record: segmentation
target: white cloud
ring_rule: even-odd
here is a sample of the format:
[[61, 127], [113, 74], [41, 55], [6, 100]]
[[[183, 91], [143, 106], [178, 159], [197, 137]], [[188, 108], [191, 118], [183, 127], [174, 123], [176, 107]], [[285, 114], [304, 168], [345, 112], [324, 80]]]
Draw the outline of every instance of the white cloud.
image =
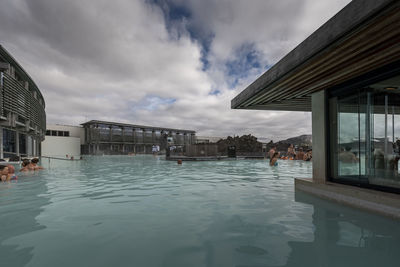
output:
[[[214, 135], [219, 136], [250, 133], [261, 136], [277, 139], [310, 132], [310, 114], [279, 112], [231, 110], [229, 101], [265, 70], [264, 66], [274, 63], [341, 8], [349, 1], [276, 1], [190, 1], [176, 0], [174, 4], [182, 4], [191, 11], [191, 17], [167, 26], [160, 6], [143, 1], [88, 1], [18, 0], [12, 1], [0, 0], [0, 36], [2, 44], [8, 49], [28, 72], [40, 88], [46, 100], [48, 122], [78, 124], [90, 119], [110, 120], [149, 125], [193, 129], [201, 135]], [[242, 64], [238, 60], [238, 49], [250, 44], [262, 68], [247, 69], [244, 75], [227, 75], [229, 70], [228, 62]], [[202, 58], [202, 37], [211, 40], [207, 57], [211, 66], [204, 72]], [[195, 30], [200, 39], [193, 39], [191, 30]], [[209, 94], [216, 88], [221, 93], [214, 95]], [[231, 79], [237, 80], [232, 89]]]

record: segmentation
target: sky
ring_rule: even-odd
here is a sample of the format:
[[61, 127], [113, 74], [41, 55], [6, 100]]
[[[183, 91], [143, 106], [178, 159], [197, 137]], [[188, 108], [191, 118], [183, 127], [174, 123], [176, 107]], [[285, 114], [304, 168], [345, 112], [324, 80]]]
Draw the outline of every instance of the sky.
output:
[[94, 1], [84, 0], [0, 0], [0, 42], [17, 60], [31, 76], [43, 94], [46, 104], [47, 123], [76, 125], [91, 120], [103, 120], [153, 126], [195, 130], [200, 136], [220, 136], [249, 134], [275, 140], [311, 133], [311, 114], [302, 112], [235, 110], [230, 109], [230, 101], [257, 78], [346, 5], [350, 0], [117, 0], [113, 1], [99, 0]]

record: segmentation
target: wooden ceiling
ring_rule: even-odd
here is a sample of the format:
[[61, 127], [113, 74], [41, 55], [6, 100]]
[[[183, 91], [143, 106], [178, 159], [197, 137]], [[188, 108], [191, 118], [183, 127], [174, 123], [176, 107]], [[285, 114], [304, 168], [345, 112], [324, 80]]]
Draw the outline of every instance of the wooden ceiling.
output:
[[390, 5], [362, 22], [350, 31], [344, 34], [339, 38], [287, 72], [268, 83], [262, 83], [263, 76], [257, 80], [232, 101], [232, 108], [243, 109], [283, 110], [296, 111], [311, 111], [311, 94], [323, 89], [327, 89], [364, 74], [400, 60], [400, 1], [393, 1]]

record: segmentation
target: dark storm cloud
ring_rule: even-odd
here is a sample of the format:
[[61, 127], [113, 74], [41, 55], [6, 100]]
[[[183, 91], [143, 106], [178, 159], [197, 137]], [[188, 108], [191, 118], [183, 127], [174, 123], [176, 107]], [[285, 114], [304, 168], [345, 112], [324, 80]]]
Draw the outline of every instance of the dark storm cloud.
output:
[[89, 119], [99, 119], [194, 129], [203, 135], [226, 135], [251, 133], [266, 137], [287, 137], [310, 132], [310, 114], [299, 113], [230, 110], [230, 100], [264, 71], [348, 2], [348, 0], [326, 1], [297, 0], [275, 1], [270, 0], [238, 1], [196, 0], [98, 1], [16, 0], [12, 1], [0, 0], [0, 41], [15, 57], [34, 79], [44, 95], [47, 106], [46, 111], [49, 122], [77, 124]]

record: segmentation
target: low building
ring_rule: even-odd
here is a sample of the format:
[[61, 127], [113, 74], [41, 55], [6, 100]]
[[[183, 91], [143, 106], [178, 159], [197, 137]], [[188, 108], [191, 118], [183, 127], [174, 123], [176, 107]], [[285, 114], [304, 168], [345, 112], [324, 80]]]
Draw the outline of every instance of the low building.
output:
[[190, 144], [194, 144], [196, 140], [195, 131], [160, 127], [147, 126], [131, 124], [93, 120], [82, 124], [84, 131], [84, 142], [82, 150], [84, 154], [96, 155], [103, 154], [118, 154], [139, 153], [148, 154], [152, 153], [152, 145], [158, 145], [163, 152], [168, 144], [181, 145]]
[[84, 131], [83, 127], [78, 126], [62, 125], [57, 124], [53, 125], [48, 125], [47, 127], [45, 139], [42, 143], [42, 156], [53, 157], [60, 157], [65, 158], [68, 154], [68, 157], [74, 156], [72, 157], [78, 158], [81, 154], [81, 146], [84, 145]]
[[317, 195], [361, 208], [400, 218], [400, 179], [399, 170], [400, 148], [400, 15], [400, 1], [390, 0], [354, 0], [348, 5], [233, 99], [231, 104], [234, 109], [282, 110], [295, 111], [312, 111], [313, 161], [313, 179], [296, 179], [296, 189], [306, 191]]
[[39, 89], [32, 79], [22, 67], [4, 47], [0, 45], [0, 140], [0, 158], [10, 158], [14, 156], [40, 156], [41, 143], [44, 139], [46, 127], [45, 101]]
[[208, 136], [196, 136], [196, 142], [197, 144], [204, 143], [215, 143], [224, 138], [220, 137]]

